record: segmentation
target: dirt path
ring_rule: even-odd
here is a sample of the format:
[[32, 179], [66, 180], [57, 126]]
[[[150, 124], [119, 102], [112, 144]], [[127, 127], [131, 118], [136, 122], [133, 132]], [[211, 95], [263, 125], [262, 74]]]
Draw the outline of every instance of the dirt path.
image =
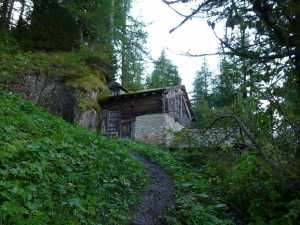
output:
[[170, 178], [163, 169], [162, 169], [157, 165], [147, 160], [140, 156], [135, 154], [134, 158], [144, 164], [148, 171], [149, 175], [149, 183], [148, 190], [143, 194], [140, 205], [138, 206], [132, 219], [130, 225], [166, 225], [164, 218], [164, 214], [167, 208], [174, 206], [174, 200], [173, 195], [174, 189]]

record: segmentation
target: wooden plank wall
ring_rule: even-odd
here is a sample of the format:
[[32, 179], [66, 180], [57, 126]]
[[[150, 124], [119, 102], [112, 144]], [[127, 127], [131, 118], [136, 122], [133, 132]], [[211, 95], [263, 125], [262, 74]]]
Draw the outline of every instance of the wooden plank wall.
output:
[[120, 111], [122, 120], [127, 119], [132, 119], [140, 115], [146, 114], [159, 113], [163, 112], [163, 108], [162, 97], [161, 93], [155, 93], [155, 94], [143, 96], [131, 97], [124, 97], [116, 98], [108, 102], [102, 106], [104, 110], [116, 111]]
[[105, 113], [103, 118], [104, 128], [105, 133], [110, 136], [121, 135], [121, 124], [127, 121], [131, 121], [132, 123], [135, 121], [135, 117], [141, 115], [159, 113], [167, 113], [183, 126], [187, 127], [191, 125], [192, 116], [190, 110], [189, 112], [188, 100], [185, 93], [181, 88], [176, 88], [165, 91], [141, 94], [135, 96], [133, 95], [129, 95], [117, 96], [107, 101], [102, 107]]
[[188, 127], [191, 123], [192, 117], [191, 119], [191, 114], [188, 107], [187, 102], [188, 101], [183, 90], [176, 88], [167, 91], [164, 95], [163, 100], [164, 104], [163, 104], [165, 109], [166, 109], [170, 116], [171, 116], [182, 125], [186, 127]]

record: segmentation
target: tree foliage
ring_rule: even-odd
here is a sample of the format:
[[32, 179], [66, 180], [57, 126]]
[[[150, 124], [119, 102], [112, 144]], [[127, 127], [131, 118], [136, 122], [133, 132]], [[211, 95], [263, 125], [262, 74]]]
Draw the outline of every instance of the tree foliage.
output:
[[[216, 85], [211, 85], [212, 89], [209, 110], [202, 115], [204, 119], [215, 113], [216, 118], [229, 118], [229, 114], [242, 122], [252, 134], [251, 139], [255, 140], [254, 146], [243, 140], [242, 145], [235, 145], [234, 147], [222, 146], [214, 153], [214, 157], [226, 153], [226, 156], [234, 155], [234, 159], [230, 159], [227, 164], [221, 165], [225, 158], [222, 156], [219, 160], [214, 158], [210, 163], [202, 168], [208, 169], [208, 177], [211, 182], [211, 189], [227, 203], [230, 209], [243, 219], [243, 224], [297, 224], [299, 213], [299, 194], [300, 118], [300, 47], [299, 22], [300, 2], [295, 0], [226, 0], [222, 1], [208, 0], [194, 2], [190, 15], [185, 15], [177, 11], [183, 18], [182, 22], [170, 31], [173, 32], [194, 17], [205, 16], [210, 27], [220, 42], [220, 50], [216, 54], [222, 55], [220, 66], [220, 73], [217, 77]], [[214, 127], [228, 128], [234, 125], [229, 121], [223, 119], [218, 123], [214, 123]], [[224, 35], [219, 36], [216, 26], [225, 25]], [[174, 4], [190, 1], [163, 1], [174, 9]], [[201, 53], [189, 56], [198, 56], [211, 55]], [[193, 155], [194, 162], [202, 158]], [[194, 154], [199, 154], [198, 148]], [[202, 107], [202, 113], [206, 107]], [[205, 151], [204, 155], [210, 154]]]
[[121, 52], [120, 50], [121, 60], [121, 77], [122, 85], [129, 90], [136, 91], [144, 88], [142, 75], [144, 71], [144, 61], [148, 54], [145, 46], [147, 38], [147, 34], [144, 30], [145, 25], [137, 20], [131, 17], [127, 17], [127, 22], [123, 31], [122, 37], [120, 42]]
[[204, 128], [208, 126], [210, 122], [209, 115], [212, 114], [211, 107], [211, 89], [213, 80], [212, 73], [209, 69], [208, 66], [206, 58], [204, 58], [200, 70], [196, 72], [196, 77], [193, 83], [194, 88], [193, 93], [193, 107], [195, 114], [196, 118], [197, 126], [201, 128]]
[[155, 66], [153, 71], [151, 75], [147, 78], [146, 85], [149, 88], [157, 88], [175, 86], [180, 84], [181, 83], [181, 79], [177, 69], [177, 66], [172, 63], [169, 59], [167, 59], [165, 51], [162, 51], [161, 55], [157, 61], [155, 61]]
[[210, 92], [212, 77], [212, 72], [210, 72], [208, 66], [207, 61], [208, 60], [204, 59], [200, 70], [196, 72], [196, 77], [193, 84], [194, 86], [194, 94], [193, 98], [195, 102], [200, 102], [204, 100], [208, 100], [208, 95], [209, 97]]
[[[283, 128], [282, 125], [292, 133], [297, 141], [293, 146], [296, 158], [300, 158], [300, 44], [300, 33], [299, 29], [300, 7], [300, 2], [296, 0], [226, 0], [222, 1], [204, 0], [194, 4], [190, 14], [185, 16], [181, 14], [184, 18], [178, 26], [170, 31], [173, 32], [196, 15], [205, 15], [209, 24], [221, 44], [221, 49], [220, 54], [224, 54], [229, 56], [241, 63], [244, 76], [244, 93], [243, 97], [249, 97], [247, 91], [252, 90], [258, 100], [268, 102], [267, 107], [269, 112], [273, 111], [273, 118], [281, 117], [284, 122], [280, 122], [275, 126]], [[224, 36], [218, 36], [215, 28], [220, 23], [225, 24], [225, 29]], [[165, 1], [171, 8], [175, 4], [189, 1], [166, 1]], [[249, 83], [255, 87], [249, 87]], [[255, 67], [255, 71], [251, 70]]]
[[[137, 89], [141, 88], [141, 78], [143, 71], [143, 58], [146, 53], [145, 51], [146, 35], [143, 24], [129, 16], [132, 0], [126, 0], [119, 1], [113, 0], [91, 0], [87, 1], [79, 0], [17, 0], [0, 0], [0, 21], [1, 35], [9, 35], [17, 40], [19, 46], [25, 51], [59, 52], [64, 51], [76, 51], [86, 48], [90, 50], [92, 57], [88, 60], [93, 62], [93, 64], [98, 65], [109, 64], [105, 67], [111, 67], [113, 73], [117, 74], [118, 69], [124, 73], [121, 78], [130, 82], [133, 80], [132, 88]], [[104, 52], [107, 57], [105, 62], [100, 56]]]

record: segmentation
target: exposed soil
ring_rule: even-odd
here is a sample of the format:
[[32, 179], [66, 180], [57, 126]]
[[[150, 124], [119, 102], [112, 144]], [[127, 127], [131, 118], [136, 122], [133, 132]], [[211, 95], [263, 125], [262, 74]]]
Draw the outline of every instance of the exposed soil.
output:
[[130, 225], [166, 225], [166, 222], [164, 216], [167, 208], [174, 207], [174, 203], [175, 203], [173, 194], [174, 190], [171, 179], [164, 170], [154, 163], [140, 156], [135, 154], [134, 158], [144, 164], [148, 171], [149, 175], [149, 184], [147, 191], [143, 194], [140, 205], [137, 208], [131, 220]]

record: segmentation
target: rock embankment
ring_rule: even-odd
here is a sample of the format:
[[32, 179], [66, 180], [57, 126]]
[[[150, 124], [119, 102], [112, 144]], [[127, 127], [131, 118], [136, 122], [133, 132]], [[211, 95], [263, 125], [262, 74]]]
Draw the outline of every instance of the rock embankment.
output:
[[89, 102], [93, 102], [97, 103], [99, 93], [97, 91], [83, 92], [77, 89], [68, 86], [60, 76], [50, 78], [40, 75], [26, 75], [23, 80], [10, 86], [10, 90], [14, 92], [20, 92], [24, 94], [25, 99], [29, 100], [34, 104], [40, 106], [44, 108], [51, 113], [55, 115], [60, 116], [64, 119], [69, 122], [78, 124], [85, 128], [89, 129], [91, 131], [95, 131], [98, 129], [100, 117], [99, 113], [92, 107], [84, 109], [80, 108], [80, 102], [84, 100], [84, 101]]

